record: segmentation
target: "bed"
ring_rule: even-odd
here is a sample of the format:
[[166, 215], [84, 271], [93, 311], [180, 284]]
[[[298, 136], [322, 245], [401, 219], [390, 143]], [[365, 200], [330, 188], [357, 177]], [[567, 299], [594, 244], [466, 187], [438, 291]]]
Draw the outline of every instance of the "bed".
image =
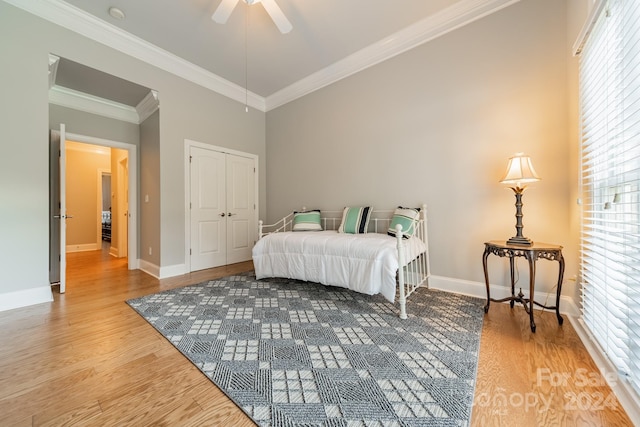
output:
[[[344, 218], [348, 208], [342, 211], [307, 211], [295, 212], [270, 225], [259, 222], [259, 239], [253, 249], [253, 261], [257, 279], [277, 277], [299, 280], [346, 288], [369, 295], [380, 294], [391, 302], [398, 301], [400, 318], [407, 319], [406, 306], [407, 298], [419, 287], [428, 285], [430, 270], [426, 220], [426, 205], [422, 205], [410, 222], [397, 221], [399, 209], [387, 211], [370, 210], [368, 221], [356, 224], [360, 232], [352, 233], [341, 228], [350, 221]], [[320, 220], [310, 229], [302, 227], [302, 231], [298, 231], [297, 214], [316, 213]]]
[[111, 211], [102, 211], [102, 240], [110, 242], [111, 240]]

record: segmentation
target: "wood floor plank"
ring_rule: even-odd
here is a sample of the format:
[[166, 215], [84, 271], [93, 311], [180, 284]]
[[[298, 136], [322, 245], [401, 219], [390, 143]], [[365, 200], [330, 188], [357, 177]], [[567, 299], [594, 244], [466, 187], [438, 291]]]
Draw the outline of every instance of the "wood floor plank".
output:
[[[491, 305], [490, 312], [486, 315], [482, 333], [478, 375], [472, 419], [472, 426], [548, 426], [632, 426], [631, 422], [608, 386], [604, 383], [597, 387], [586, 386], [583, 376], [601, 377], [597, 368], [569, 322], [565, 321], [562, 327], [558, 325], [555, 314], [536, 312], [537, 333], [530, 332], [528, 315], [519, 306], [511, 310], [507, 304]], [[580, 408], [572, 403], [573, 397], [592, 398], [593, 405]], [[609, 397], [607, 405], [596, 405], [595, 400], [600, 396]]]
[[[59, 415], [51, 416], [50, 411], [44, 411], [37, 414], [33, 419], [33, 426], [46, 427], [68, 426], [77, 425], [87, 425], [97, 422], [96, 418], [102, 413], [99, 403], [96, 401], [87, 401], [80, 406], [74, 408]], [[57, 409], [55, 413], [59, 412]]]
[[172, 393], [172, 387], [189, 387], [193, 382], [186, 380], [177, 382], [172, 380], [168, 381], [163, 381], [159, 383], [149, 383], [139, 384], [139, 387], [131, 388], [138, 394], [124, 398], [120, 396], [116, 396], [105, 405], [102, 418], [117, 420], [124, 415], [122, 419], [135, 420], [141, 416], [148, 417], [148, 415], [164, 405], [170, 405], [185, 399], [191, 401], [191, 397], [186, 397], [181, 393]]
[[0, 369], [0, 377], [6, 378], [12, 386], [0, 389], [0, 397], [10, 395], [65, 376], [76, 371], [86, 369], [92, 369], [98, 372], [108, 369], [116, 369], [121, 365], [163, 348], [166, 344], [160, 339], [145, 340], [142, 344], [133, 340], [130, 333], [125, 331], [122, 336], [129, 341], [118, 340], [114, 341], [106, 337], [102, 343], [90, 346], [78, 344], [46, 353], [40, 353], [6, 366]]
[[194, 418], [203, 413], [202, 409], [195, 400], [185, 397], [182, 400], [179, 406], [172, 410], [157, 414], [149, 419], [149, 425], [170, 427], [177, 426], [182, 426], [189, 420]]
[[[29, 416], [26, 417], [22, 419], [16, 419], [10, 420], [11, 424], [7, 424], [11, 426], [12, 427], [32, 427], [33, 425], [33, 417], [29, 415]], [[2, 419], [3, 424], [5, 419], [3, 416]], [[7, 423], [10, 421], [7, 418]]]
[[[143, 425], [200, 426], [252, 426], [254, 422], [124, 301], [129, 299], [250, 270], [253, 265], [249, 262], [197, 272], [168, 279], [158, 280], [138, 270], [127, 270], [126, 260], [114, 258], [104, 251], [68, 254], [67, 291], [64, 295], [54, 292], [54, 302], [0, 313], [0, 419], [0, 426], [55, 425], [104, 426]], [[536, 312], [537, 334], [530, 333], [528, 318], [521, 306], [511, 309], [506, 304], [494, 304], [484, 320], [471, 425], [476, 426], [628, 426], [632, 424], [613, 395], [599, 408], [592, 401], [590, 407], [580, 408], [571, 398], [610, 397], [612, 392], [606, 384], [580, 384], [581, 374], [598, 375], [598, 370], [569, 322], [559, 327], [553, 313]], [[558, 383], [549, 378], [569, 374], [569, 381]]]
[[218, 398], [218, 403], [205, 412], [204, 410], [188, 420], [184, 420], [180, 425], [183, 427], [226, 426], [241, 427], [251, 427], [255, 425], [246, 415], [231, 402], [223, 402]]
[[225, 425], [237, 427], [247, 427], [255, 425], [244, 413], [217, 388], [213, 388], [206, 384], [195, 387], [190, 394], [194, 399], [203, 409], [202, 414], [189, 421], [184, 425], [193, 426], [205, 425], [216, 426], [220, 426]]
[[[183, 394], [183, 389], [188, 389], [195, 384], [199, 384], [203, 379], [199, 371], [189, 363], [185, 364], [186, 359], [182, 355], [174, 353], [166, 357], [160, 358], [153, 361], [153, 365], [158, 365], [152, 378], [147, 375], [136, 375], [129, 369], [124, 371], [124, 375], [111, 377], [112, 386], [100, 395], [100, 402], [104, 411], [125, 412], [156, 398], [172, 394], [176, 387], [181, 390], [179, 394]], [[145, 367], [140, 366], [140, 370], [144, 371]], [[126, 375], [129, 371], [132, 375]]]
[[[62, 399], [66, 397], [67, 390], [73, 390], [79, 384], [96, 375], [95, 370], [91, 368], [71, 373], [61, 378], [56, 378], [51, 380], [26, 389], [21, 389], [17, 392], [6, 396], [0, 399], [0, 412], [3, 422], [10, 426], [14, 421], [23, 419], [26, 414], [35, 415], [57, 404]], [[85, 394], [80, 394], [74, 397], [82, 400], [86, 399]]]

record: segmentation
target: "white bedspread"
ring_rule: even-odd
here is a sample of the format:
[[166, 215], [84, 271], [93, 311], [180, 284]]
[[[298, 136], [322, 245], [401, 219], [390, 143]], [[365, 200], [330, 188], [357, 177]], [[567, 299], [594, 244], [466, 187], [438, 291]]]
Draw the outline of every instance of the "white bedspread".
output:
[[[397, 242], [396, 238], [381, 233], [353, 234], [338, 233], [335, 231], [322, 231], [318, 232], [284, 232], [269, 234], [258, 241], [253, 249], [253, 261], [257, 278], [278, 277], [294, 279], [348, 288], [355, 291], [370, 295], [381, 293], [389, 302], [394, 302], [396, 291], [396, 273], [398, 269]], [[409, 262], [425, 250], [425, 244], [416, 237], [405, 240], [405, 261]]]

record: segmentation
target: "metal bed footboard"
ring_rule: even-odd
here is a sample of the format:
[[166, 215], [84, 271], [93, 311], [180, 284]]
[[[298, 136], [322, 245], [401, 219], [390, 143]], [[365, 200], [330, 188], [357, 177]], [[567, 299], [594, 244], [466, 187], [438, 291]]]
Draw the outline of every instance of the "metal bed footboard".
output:
[[399, 318], [403, 319], [407, 319], [406, 302], [410, 295], [422, 286], [429, 287], [430, 268], [427, 223], [427, 206], [423, 205], [420, 212], [420, 219], [416, 225], [416, 230], [413, 238], [419, 238], [424, 244], [426, 250], [417, 257], [407, 261], [406, 248], [406, 239], [403, 239], [402, 225], [396, 225], [396, 234], [399, 266], [398, 273], [398, 299], [400, 310]]

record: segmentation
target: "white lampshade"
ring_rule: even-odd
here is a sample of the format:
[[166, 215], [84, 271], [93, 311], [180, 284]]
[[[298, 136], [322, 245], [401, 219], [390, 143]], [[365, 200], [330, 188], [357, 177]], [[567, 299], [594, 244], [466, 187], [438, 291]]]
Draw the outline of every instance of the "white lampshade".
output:
[[530, 157], [523, 153], [517, 153], [509, 159], [509, 161], [505, 175], [500, 181], [501, 183], [521, 188], [525, 184], [535, 182], [540, 180], [533, 167]]

